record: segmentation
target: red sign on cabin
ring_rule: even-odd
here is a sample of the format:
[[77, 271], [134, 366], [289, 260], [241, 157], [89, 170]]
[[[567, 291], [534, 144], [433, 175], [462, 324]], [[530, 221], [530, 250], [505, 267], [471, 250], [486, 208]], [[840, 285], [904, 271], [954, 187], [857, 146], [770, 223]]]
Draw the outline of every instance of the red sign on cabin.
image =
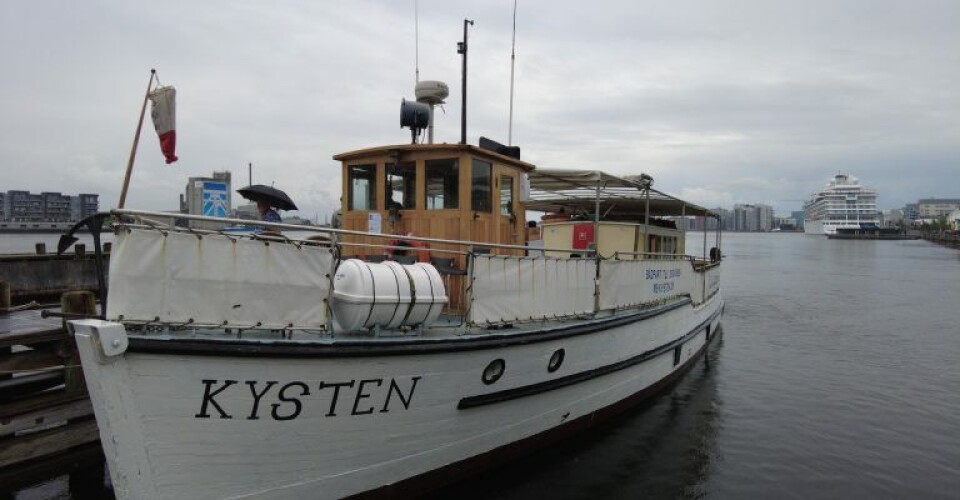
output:
[[573, 249], [584, 250], [588, 249], [588, 245], [594, 242], [594, 225], [591, 223], [578, 223], [573, 225], [573, 236], [572, 247]]

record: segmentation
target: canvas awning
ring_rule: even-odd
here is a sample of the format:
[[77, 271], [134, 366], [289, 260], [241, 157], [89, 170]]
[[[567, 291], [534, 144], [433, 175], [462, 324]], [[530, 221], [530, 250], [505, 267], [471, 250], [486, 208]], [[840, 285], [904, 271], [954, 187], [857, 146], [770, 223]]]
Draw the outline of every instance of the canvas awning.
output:
[[652, 188], [653, 178], [647, 175], [620, 177], [596, 170], [537, 169], [529, 172], [530, 190], [529, 200], [525, 201], [526, 209], [545, 212], [585, 213], [592, 214], [595, 210], [599, 196], [601, 217], [609, 219], [636, 219], [644, 216], [649, 201], [649, 215], [658, 217], [671, 216], [718, 216], [707, 209], [663, 193]]

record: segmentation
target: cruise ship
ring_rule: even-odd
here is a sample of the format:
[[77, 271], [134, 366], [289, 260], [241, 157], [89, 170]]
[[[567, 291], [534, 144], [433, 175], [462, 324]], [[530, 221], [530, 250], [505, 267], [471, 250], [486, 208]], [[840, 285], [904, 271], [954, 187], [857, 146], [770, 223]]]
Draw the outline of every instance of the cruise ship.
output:
[[805, 217], [804, 226], [806, 234], [825, 235], [834, 235], [839, 228], [870, 229], [878, 226], [879, 219], [876, 201], [878, 195], [876, 191], [861, 186], [857, 178], [840, 172], [829, 182], [823, 190], [812, 195], [804, 205]]

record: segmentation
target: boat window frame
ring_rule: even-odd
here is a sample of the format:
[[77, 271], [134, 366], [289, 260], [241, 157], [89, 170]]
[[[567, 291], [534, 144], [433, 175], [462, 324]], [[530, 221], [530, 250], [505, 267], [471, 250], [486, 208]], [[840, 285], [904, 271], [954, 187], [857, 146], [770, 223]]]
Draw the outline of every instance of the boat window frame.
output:
[[[470, 210], [476, 212], [493, 213], [494, 169], [493, 162], [480, 159], [475, 157], [471, 157], [470, 188]], [[486, 194], [479, 192], [477, 188], [483, 186], [477, 180], [479, 171], [478, 166], [486, 170], [485, 176], [486, 182]]]
[[[395, 208], [401, 210], [411, 210], [416, 209], [416, 198], [417, 170], [415, 161], [389, 163], [385, 165], [385, 177], [384, 190], [385, 208], [388, 210]], [[400, 181], [400, 190], [393, 189], [391, 177], [393, 177]], [[396, 200], [393, 195], [399, 191], [400, 196], [400, 200]]]
[[[424, 179], [423, 206], [425, 210], [459, 210], [460, 188], [460, 158], [455, 157], [428, 159], [424, 160]], [[430, 197], [432, 182], [435, 182], [440, 179], [440, 196]], [[442, 206], [436, 206], [438, 200], [442, 201]], [[436, 175], [439, 171], [440, 175]]]
[[[377, 183], [377, 165], [374, 163], [364, 163], [360, 164], [352, 164], [347, 166], [347, 210], [360, 212], [365, 211], [373, 211], [377, 209], [376, 189]], [[365, 188], [367, 196], [366, 208], [358, 208], [355, 203], [356, 202], [355, 195], [355, 183], [358, 179], [369, 180], [369, 184]], [[358, 178], [354, 173], [361, 170], [367, 170], [369, 173], [369, 177], [366, 176]]]
[[[516, 199], [516, 195], [515, 188], [516, 184], [514, 176], [506, 174], [500, 174], [499, 177], [498, 187], [499, 197], [500, 215], [502, 216], [513, 217], [515, 214], [514, 203]], [[505, 204], [504, 196], [506, 192], [509, 196]], [[509, 189], [504, 188], [505, 184], [509, 184]]]

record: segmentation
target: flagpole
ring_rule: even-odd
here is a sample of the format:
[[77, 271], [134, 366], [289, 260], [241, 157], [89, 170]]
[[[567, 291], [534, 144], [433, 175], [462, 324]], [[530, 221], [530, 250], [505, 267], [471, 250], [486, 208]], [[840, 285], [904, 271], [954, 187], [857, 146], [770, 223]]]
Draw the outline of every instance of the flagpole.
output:
[[129, 158], [118, 205], [118, 208], [124, 208], [126, 195], [127, 193], [140, 136], [146, 108], [151, 86], [156, 75], [156, 69], [151, 69], [150, 77], [144, 99]]

